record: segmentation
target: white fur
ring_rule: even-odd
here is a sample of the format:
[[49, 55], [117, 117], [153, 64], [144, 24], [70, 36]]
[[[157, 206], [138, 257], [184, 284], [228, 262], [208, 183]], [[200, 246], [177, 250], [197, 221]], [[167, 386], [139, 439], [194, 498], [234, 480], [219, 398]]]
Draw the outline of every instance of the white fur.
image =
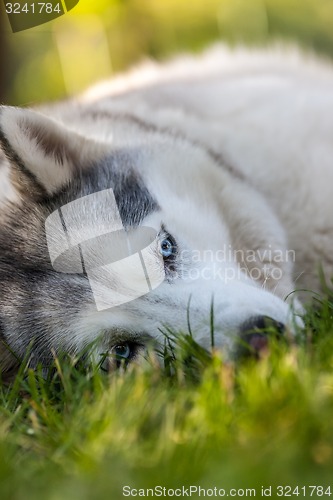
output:
[[[182, 58], [164, 67], [153, 66], [151, 72], [143, 66], [141, 81], [135, 78], [140, 75], [140, 68], [127, 78], [123, 76], [110, 84], [108, 96], [104, 99], [98, 98], [99, 86], [88, 91], [82, 98], [84, 102], [92, 100], [97, 108], [132, 112], [146, 121], [181, 133], [208, 146], [219, 153], [241, 173], [256, 192], [263, 196], [283, 225], [289, 246], [298, 254], [293, 277], [298, 288], [319, 289], [318, 266], [323, 265], [328, 279], [333, 275], [333, 196], [333, 69], [331, 64], [289, 48], [262, 51], [243, 49], [232, 51], [218, 45], [199, 58]], [[256, 203], [254, 195], [245, 208], [238, 210], [253, 210]], [[253, 243], [255, 247], [258, 228], [251, 228]], [[124, 141], [120, 131], [113, 141]], [[110, 94], [116, 94], [117, 98], [111, 101]], [[104, 83], [103, 91], [107, 96], [107, 87]], [[168, 176], [178, 176], [170, 170]]]

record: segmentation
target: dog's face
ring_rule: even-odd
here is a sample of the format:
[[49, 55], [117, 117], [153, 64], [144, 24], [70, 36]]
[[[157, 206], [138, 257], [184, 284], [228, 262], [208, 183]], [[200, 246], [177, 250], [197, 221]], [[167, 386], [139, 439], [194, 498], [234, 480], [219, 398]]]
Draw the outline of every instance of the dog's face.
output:
[[[33, 365], [39, 362], [48, 365], [54, 352], [78, 353], [95, 340], [100, 339], [99, 353], [116, 349], [128, 360], [133, 359], [150, 343], [163, 342], [163, 328], [169, 327], [176, 331], [188, 331], [189, 323], [194, 336], [203, 346], [210, 347], [211, 309], [214, 313], [215, 344], [232, 353], [240, 333], [246, 328], [262, 325], [263, 317], [269, 317], [281, 328], [292, 327], [293, 320], [289, 305], [283, 300], [293, 289], [291, 278], [292, 254], [288, 254], [283, 231], [264, 199], [246, 182], [218, 164], [215, 158], [199, 146], [170, 136], [133, 131], [133, 146], [120, 124], [112, 124], [114, 137], [124, 132], [126, 139], [115, 144], [103, 137], [101, 142], [79, 135], [38, 113], [3, 107], [0, 117], [1, 141], [7, 159], [3, 161], [3, 173], [8, 169], [8, 186], [3, 194], [0, 236], [0, 321], [2, 338], [18, 356], [23, 356], [30, 344]], [[93, 276], [102, 294], [97, 302], [88, 269], [57, 269], [50, 255], [50, 245], [47, 236], [47, 221], [61, 210], [77, 221], [83, 241], [89, 239], [102, 220], [113, 222], [114, 212], [106, 196], [88, 197], [94, 194], [112, 192], [123, 228], [135, 238], [144, 227], [151, 230], [144, 256], [145, 270], [131, 263], [106, 269], [103, 261]], [[135, 294], [125, 301], [114, 300], [119, 290], [107, 283], [123, 283], [128, 278], [140, 291], [145, 290], [148, 276], [150, 285], [146, 293]], [[93, 247], [95, 251], [108, 255], [110, 239], [101, 239], [103, 248]], [[82, 213], [74, 201], [95, 199], [92, 205], [83, 204]], [[2, 353], [3, 371], [10, 367], [11, 360]], [[63, 237], [60, 229], [53, 237], [54, 241]]]

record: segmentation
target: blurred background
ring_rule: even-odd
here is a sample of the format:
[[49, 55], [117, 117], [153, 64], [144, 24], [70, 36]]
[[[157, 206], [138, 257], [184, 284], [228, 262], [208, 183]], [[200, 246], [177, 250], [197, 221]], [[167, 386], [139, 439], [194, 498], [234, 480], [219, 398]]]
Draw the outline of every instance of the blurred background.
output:
[[55, 20], [38, 27], [12, 34], [4, 7], [5, 2], [0, 0], [1, 27], [0, 32], [0, 102], [15, 105], [27, 105], [61, 98], [81, 90], [97, 80], [108, 77], [147, 57], [163, 60], [175, 53], [186, 51], [198, 51], [214, 41], [222, 40], [230, 44], [244, 43], [255, 45], [262, 45], [272, 41], [296, 42], [306, 48], [317, 51], [324, 56], [333, 58], [333, 0], [81, 0], [73, 10]]

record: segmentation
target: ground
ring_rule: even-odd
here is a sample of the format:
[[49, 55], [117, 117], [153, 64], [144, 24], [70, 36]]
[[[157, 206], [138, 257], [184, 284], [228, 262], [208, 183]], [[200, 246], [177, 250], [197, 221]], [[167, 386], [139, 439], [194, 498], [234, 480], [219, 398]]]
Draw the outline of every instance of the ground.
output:
[[[287, 496], [306, 498], [329, 497], [333, 492], [332, 470], [333, 462], [333, 295], [328, 291], [327, 296], [317, 300], [306, 316], [306, 328], [293, 345], [273, 341], [269, 352], [258, 361], [252, 360], [226, 364], [220, 352], [208, 353], [197, 346], [189, 335], [182, 335], [174, 346], [175, 361], [169, 354], [165, 358], [164, 367], [159, 368], [152, 357], [144, 367], [121, 370], [116, 374], [104, 375], [96, 366], [84, 371], [80, 364], [69, 360], [56, 360], [56, 371], [47, 379], [23, 367], [12, 387], [2, 386], [0, 396], [0, 497], [6, 499], [116, 499], [128, 494], [153, 494], [143, 489], [158, 487], [175, 490], [168, 495], [192, 493], [192, 498], [199, 498], [199, 491], [189, 490], [190, 485], [206, 489], [206, 494], [218, 493], [233, 496], [262, 496], [262, 487], [271, 489], [272, 497]], [[174, 334], [168, 333], [170, 343]], [[156, 494], [164, 492], [157, 488]]]

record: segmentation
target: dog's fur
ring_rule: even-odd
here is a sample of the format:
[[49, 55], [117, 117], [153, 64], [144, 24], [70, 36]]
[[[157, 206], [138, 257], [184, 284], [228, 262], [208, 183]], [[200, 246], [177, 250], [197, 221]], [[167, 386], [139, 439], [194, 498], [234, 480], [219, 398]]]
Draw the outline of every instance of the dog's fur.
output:
[[[318, 266], [322, 265], [327, 279], [333, 275], [333, 72], [331, 66], [299, 55], [296, 51], [230, 51], [222, 47], [215, 47], [199, 58], [183, 58], [162, 66], [148, 64], [126, 76], [93, 88], [78, 98], [34, 110], [3, 107], [0, 114], [1, 157], [0, 298], [0, 323], [2, 339], [18, 357], [23, 357], [31, 344], [32, 366], [39, 362], [47, 366], [54, 351], [76, 353], [97, 338], [101, 338], [100, 351], [110, 350], [114, 345], [129, 343], [134, 350], [152, 340], [160, 342], [164, 325], [187, 332], [189, 320], [194, 337], [205, 346], [209, 346], [212, 299], [214, 307], [215, 344], [230, 353], [244, 324], [253, 318], [267, 316], [293, 330], [294, 319], [289, 304], [300, 307], [293, 291], [297, 288], [319, 291]], [[122, 305], [98, 312], [86, 274], [58, 273], [51, 265], [45, 237], [45, 220], [53, 212], [69, 202], [109, 188], [113, 189], [123, 223], [126, 228], [146, 225], [155, 228], [161, 240], [171, 234], [176, 249], [172, 259], [161, 260], [157, 241], [150, 255], [153, 274], [165, 272], [164, 282], [148, 294]], [[13, 359], [4, 346], [1, 355], [2, 371], [11, 370]], [[108, 206], [95, 206], [96, 214], [108, 211]], [[225, 258], [216, 258], [223, 248]]]

